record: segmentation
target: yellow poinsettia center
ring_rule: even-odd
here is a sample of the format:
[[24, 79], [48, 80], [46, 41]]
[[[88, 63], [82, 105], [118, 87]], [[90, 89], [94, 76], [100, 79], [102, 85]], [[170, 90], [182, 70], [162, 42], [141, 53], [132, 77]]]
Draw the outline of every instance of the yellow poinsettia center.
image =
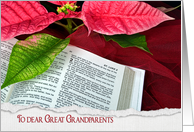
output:
[[76, 10], [78, 6], [77, 6], [73, 3], [69, 4], [69, 2], [66, 3], [68, 4], [66, 4], [61, 7], [57, 7], [57, 11], [58, 13], [65, 12], [63, 13], [68, 14], [68, 10], [75, 11]]

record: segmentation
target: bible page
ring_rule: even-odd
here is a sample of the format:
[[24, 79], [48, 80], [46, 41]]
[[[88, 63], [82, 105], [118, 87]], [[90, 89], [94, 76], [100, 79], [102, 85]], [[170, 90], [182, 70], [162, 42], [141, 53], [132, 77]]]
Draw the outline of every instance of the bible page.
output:
[[[12, 51], [12, 49], [14, 45], [18, 40], [13, 38], [14, 39], [12, 39], [8, 41], [2, 41], [1, 44], [1, 85], [2, 85], [5, 79], [8, 67], [9, 62], [9, 58]], [[14, 85], [11, 85], [3, 89], [1, 89], [1, 103], [6, 102], [8, 102], [10, 96], [13, 89]]]
[[60, 87], [60, 80], [64, 75], [64, 67], [67, 62], [68, 55], [67, 52], [63, 51], [58, 55], [57, 55], [55, 59], [47, 71], [40, 75], [39, 75], [32, 79], [25, 81], [17, 83], [15, 86], [9, 101], [10, 103], [15, 104], [25, 105], [36, 104], [40, 105], [41, 107], [48, 108], [52, 108], [54, 104], [57, 101], [55, 101], [58, 96], [58, 92]]
[[70, 58], [68, 58], [69, 63], [66, 66], [66, 71], [62, 82], [60, 82], [59, 95], [56, 101], [55, 107], [58, 108], [63, 106], [67, 106], [76, 105], [80, 107], [87, 107], [96, 109], [107, 110], [105, 111], [112, 110], [116, 110], [118, 102], [119, 95], [124, 71], [124, 66], [108, 60], [98, 56], [85, 50], [78, 48], [74, 46], [66, 46], [68, 47], [64, 50], [70, 54]]
[[128, 108], [132, 108], [136, 110], [141, 111], [142, 100], [143, 94], [144, 76], [145, 78], [145, 70], [133, 67], [126, 66], [129, 68], [133, 70], [134, 72], [135, 70], [135, 73], [133, 83], [134, 84], [132, 90], [130, 102], [130, 107]]
[[104, 110], [116, 110], [117, 105], [124, 71], [124, 66], [105, 59], [89, 52], [73, 46], [67, 46], [65, 50], [64, 50], [57, 56], [52, 64], [48, 70], [44, 73], [32, 79], [22, 82], [16, 84], [11, 96], [9, 102], [13, 104], [27, 105], [32, 104], [38, 104], [43, 107], [48, 108], [59, 108], [64, 106], [68, 106], [75, 105], [82, 107], [87, 107]]

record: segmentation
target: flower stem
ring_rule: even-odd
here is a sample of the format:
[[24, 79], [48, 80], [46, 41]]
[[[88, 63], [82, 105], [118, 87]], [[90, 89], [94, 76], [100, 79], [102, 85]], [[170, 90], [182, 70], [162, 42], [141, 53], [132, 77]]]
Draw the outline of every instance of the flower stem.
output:
[[[84, 23], [78, 26], [77, 25], [72, 19], [73, 18], [69, 18], [65, 19], [67, 20], [67, 25], [62, 24], [60, 21], [58, 21], [54, 22], [54, 23], [63, 27], [67, 30], [69, 34], [71, 34], [81, 26], [85, 25], [84, 24]], [[76, 27], [73, 29], [72, 30], [72, 25], [73, 23]]]
[[176, 7], [170, 10], [165, 12], [166, 13], [174, 10], [180, 7], [181, 5], [181, 4]]
[[73, 31], [77, 30], [79, 27], [84, 25], [84, 23], [74, 28]]
[[67, 18], [67, 23], [68, 23], [67, 27], [68, 25], [68, 30], [70, 31], [67, 31], [71, 34], [73, 32], [72, 27], [72, 18]]
[[60, 22], [61, 21], [58, 21], [54, 22], [54, 23], [63, 27], [67, 30], [70, 35], [72, 33], [71, 30], [70, 30], [68, 25], [65, 25]]
[[77, 25], [72, 19], [72, 23], [77, 27]]

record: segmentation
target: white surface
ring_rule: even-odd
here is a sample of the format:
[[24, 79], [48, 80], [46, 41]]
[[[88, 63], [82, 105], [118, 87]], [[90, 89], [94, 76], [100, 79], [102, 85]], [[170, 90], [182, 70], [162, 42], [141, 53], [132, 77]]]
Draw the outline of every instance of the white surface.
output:
[[[20, 131], [24, 130], [37, 131], [45, 130], [43, 131], [61, 131], [59, 130], [68, 131], [72, 130], [75, 131], [85, 131], [83, 130], [98, 131], [103, 130], [103, 131], [107, 130], [112, 131], [125, 131], [123, 130], [132, 131], [170, 131], [172, 130], [177, 131], [181, 131], [182, 129], [182, 119], [181, 121], [182, 116], [181, 113], [174, 114], [170, 116], [145, 117], [139, 116], [130, 116], [123, 118], [121, 118], [113, 117], [113, 123], [67, 123], [66, 119], [63, 123], [46, 123], [44, 120], [45, 115], [50, 114], [50, 116], [55, 117], [65, 117], [69, 114], [76, 118], [79, 117], [97, 117], [99, 116], [83, 115], [78, 115], [78, 114], [74, 112], [62, 113], [57, 113], [50, 111], [41, 110], [37, 108], [32, 108], [27, 110], [22, 110], [16, 113], [11, 114], [7, 112], [1, 111], [1, 130], [4, 131], [9, 130]], [[20, 114], [26, 118], [28, 117], [26, 116], [42, 117], [43, 121], [43, 123], [29, 123], [25, 122], [23, 123], [19, 123], [18, 117], [16, 116]], [[11, 128], [10, 126], [11, 123]]]
[[185, 19], [185, 15], [183, 5], [182, 6], [182, 10], [184, 14], [182, 14], [182, 93], [183, 101], [182, 99], [183, 116], [183, 125], [193, 125], [193, 118], [192, 109], [191, 94], [190, 77], [188, 61], [188, 55], [187, 51], [188, 52], [186, 37], [187, 37], [186, 34]]

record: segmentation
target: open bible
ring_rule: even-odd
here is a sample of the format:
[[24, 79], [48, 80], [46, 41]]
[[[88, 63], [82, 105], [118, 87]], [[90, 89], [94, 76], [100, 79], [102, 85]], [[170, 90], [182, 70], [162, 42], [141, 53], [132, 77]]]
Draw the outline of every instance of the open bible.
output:
[[[71, 45], [69, 45], [57, 56], [52, 64], [48, 70], [42, 74], [32, 79], [14, 84], [7, 87], [1, 90], [1, 103], [10, 102], [8, 103], [23, 105], [38, 104], [42, 107], [47, 108], [59, 108], [65, 106], [69, 106], [76, 105], [80, 107], [86, 107], [108, 111], [111, 110], [123, 110], [133, 108], [139, 111], [141, 110], [141, 106], [144, 80], [145, 70], [140, 69], [127, 66], [119, 64], [96, 55], [87, 51]], [[13, 46], [17, 41], [17, 39], [11, 39], [10, 41], [1, 41], [1, 85], [2, 85], [6, 76], [8, 66], [9, 62], [9, 57], [11, 53]]]

